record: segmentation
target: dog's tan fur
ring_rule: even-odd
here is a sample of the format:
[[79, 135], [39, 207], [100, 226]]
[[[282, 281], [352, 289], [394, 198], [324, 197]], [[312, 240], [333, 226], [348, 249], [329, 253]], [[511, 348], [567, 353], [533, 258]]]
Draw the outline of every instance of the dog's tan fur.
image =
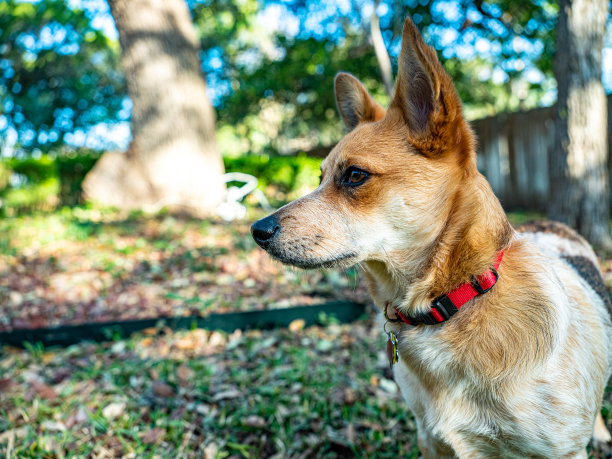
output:
[[[400, 362], [394, 367], [395, 378], [417, 420], [419, 444], [424, 457], [586, 457], [586, 446], [591, 437], [611, 365], [611, 323], [603, 299], [563, 256], [581, 257], [587, 265], [598, 261], [588, 244], [569, 228], [552, 225], [547, 232], [536, 226], [519, 233], [513, 231], [495, 195], [476, 167], [474, 135], [462, 114], [461, 104], [451, 81], [431, 48], [426, 46], [411, 20], [405, 22], [395, 94], [387, 112], [378, 105], [354, 76], [340, 73], [336, 79], [336, 96], [340, 113], [349, 131], [322, 164], [322, 183], [314, 192], [280, 209], [275, 215], [280, 230], [265, 248], [280, 261], [303, 267], [362, 265], [372, 298], [382, 310], [389, 304], [412, 316], [428, 310], [433, 299], [489, 269], [499, 250], [505, 250], [498, 282], [491, 291], [468, 302], [450, 321], [435, 326], [386, 324], [398, 333]], [[346, 171], [352, 165], [370, 174], [362, 185], [346, 187]], [[610, 439], [600, 417], [594, 434], [602, 442]]]

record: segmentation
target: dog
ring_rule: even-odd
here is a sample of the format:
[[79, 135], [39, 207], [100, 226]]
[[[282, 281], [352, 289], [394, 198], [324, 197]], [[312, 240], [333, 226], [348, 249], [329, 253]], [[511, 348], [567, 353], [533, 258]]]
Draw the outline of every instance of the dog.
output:
[[253, 239], [272, 256], [284, 263], [303, 268], [347, 267], [359, 263], [365, 274], [369, 291], [389, 337], [388, 349], [396, 383], [416, 419], [418, 443], [423, 457], [509, 457], [586, 458], [589, 439], [607, 443], [611, 439], [599, 411], [612, 363], [612, 327], [608, 310], [609, 300], [595, 254], [584, 238], [560, 223], [529, 224], [515, 231], [485, 178], [476, 169], [475, 136], [463, 116], [461, 103], [449, 75], [445, 72], [434, 50], [426, 45], [412, 20], [405, 20], [395, 91], [387, 111], [380, 106], [354, 76], [340, 72], [334, 81], [338, 110], [348, 131], [323, 162], [320, 187], [252, 225]]

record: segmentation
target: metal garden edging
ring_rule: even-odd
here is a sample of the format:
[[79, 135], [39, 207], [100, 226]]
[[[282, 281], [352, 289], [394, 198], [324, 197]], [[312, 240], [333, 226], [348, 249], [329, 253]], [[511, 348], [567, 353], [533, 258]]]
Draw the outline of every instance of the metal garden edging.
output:
[[106, 341], [127, 336], [135, 332], [154, 327], [168, 327], [175, 330], [198, 328], [231, 332], [237, 329], [249, 329], [258, 328], [265, 329], [288, 326], [293, 320], [304, 319], [306, 326], [321, 324], [322, 314], [343, 323], [349, 323], [363, 316], [366, 311], [366, 304], [340, 301], [310, 306], [299, 306], [290, 308], [217, 314], [211, 314], [207, 316], [167, 317], [106, 322], [33, 329], [22, 329], [0, 333], [0, 346], [9, 345], [22, 347], [27, 343], [39, 343], [46, 347], [57, 345], [65, 346], [84, 341]]

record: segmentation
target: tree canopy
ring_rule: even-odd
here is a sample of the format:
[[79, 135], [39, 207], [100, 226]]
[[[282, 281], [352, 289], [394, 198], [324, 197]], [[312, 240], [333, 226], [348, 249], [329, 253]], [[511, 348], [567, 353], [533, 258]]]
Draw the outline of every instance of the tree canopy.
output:
[[118, 47], [102, 31], [93, 27], [91, 18], [85, 10], [72, 7], [62, 0], [46, 0], [32, 3], [13, 0], [8, 0], [0, 3], [0, 93], [3, 101], [0, 119], [0, 137], [6, 139], [12, 138], [18, 149], [45, 152], [60, 146], [66, 141], [66, 136], [102, 123], [112, 123], [127, 118], [128, 110], [121, 110], [125, 107], [123, 78], [118, 69]]
[[[213, 105], [217, 108], [219, 145], [224, 154], [300, 151], [334, 143], [342, 133], [342, 126], [335, 113], [332, 79], [338, 70], [350, 71], [360, 78], [381, 103], [387, 100], [372, 42], [369, 25], [373, 12], [379, 17], [382, 38], [395, 68], [403, 18], [410, 15], [436, 50], [457, 86], [468, 116], [474, 118], [504, 111], [550, 104], [555, 100], [555, 86], [552, 69], [558, 8], [555, 1], [466, 0], [425, 2], [416, 0], [365, 0], [309, 2], [302, 0], [187, 0], [202, 44], [201, 60]], [[75, 139], [75, 132], [83, 132], [100, 123], [111, 124], [127, 121], [130, 107], [119, 65], [117, 39], [95, 24], [96, 15], [109, 14], [85, 1], [40, 0], [36, 2], [9, 0], [0, 4], [0, 67], [0, 91], [4, 100], [0, 128], [5, 134], [12, 132], [18, 149], [49, 151]]]

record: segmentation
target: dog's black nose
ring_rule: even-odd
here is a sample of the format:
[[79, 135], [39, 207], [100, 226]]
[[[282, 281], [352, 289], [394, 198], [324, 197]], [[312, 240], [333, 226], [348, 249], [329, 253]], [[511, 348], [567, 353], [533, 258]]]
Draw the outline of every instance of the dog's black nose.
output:
[[271, 215], [257, 221], [252, 225], [251, 230], [252, 235], [257, 244], [264, 248], [268, 245], [268, 244], [278, 232], [280, 228], [278, 221], [273, 215]]

